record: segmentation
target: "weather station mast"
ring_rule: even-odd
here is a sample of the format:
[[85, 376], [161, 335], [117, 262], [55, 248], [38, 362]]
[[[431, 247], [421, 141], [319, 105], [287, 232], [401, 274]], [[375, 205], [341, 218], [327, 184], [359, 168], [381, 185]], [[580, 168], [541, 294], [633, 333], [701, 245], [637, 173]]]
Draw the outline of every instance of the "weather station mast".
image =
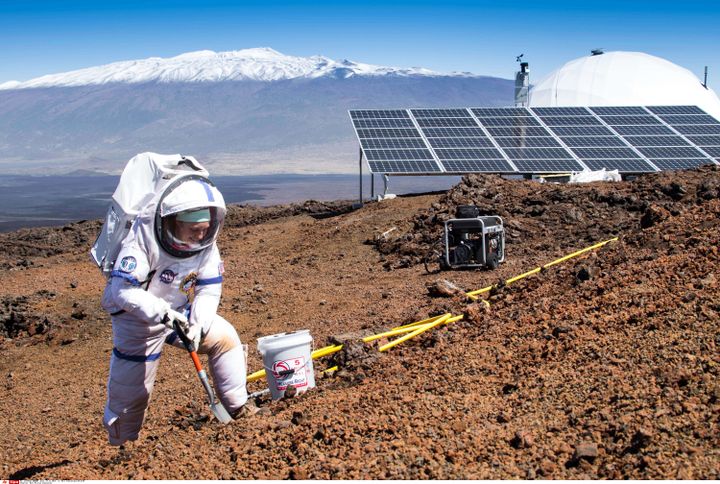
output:
[[524, 54], [521, 54], [516, 57], [516, 62], [520, 62], [520, 70], [516, 73], [515, 84], [515, 107], [528, 107], [529, 103], [529, 63], [522, 60]]

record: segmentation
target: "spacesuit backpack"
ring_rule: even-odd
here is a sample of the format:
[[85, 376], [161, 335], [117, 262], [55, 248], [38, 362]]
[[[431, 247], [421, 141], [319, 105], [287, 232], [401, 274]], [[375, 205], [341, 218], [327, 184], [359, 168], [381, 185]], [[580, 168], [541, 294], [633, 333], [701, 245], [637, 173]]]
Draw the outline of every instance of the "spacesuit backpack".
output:
[[164, 155], [147, 152], [137, 155], [129, 160], [123, 171], [107, 212], [104, 224], [90, 252], [92, 260], [97, 264], [106, 278], [110, 275], [121, 247], [122, 241], [128, 233], [138, 213], [159, 193], [171, 182], [184, 175], [198, 175], [206, 178], [209, 172], [192, 157], [180, 155]]

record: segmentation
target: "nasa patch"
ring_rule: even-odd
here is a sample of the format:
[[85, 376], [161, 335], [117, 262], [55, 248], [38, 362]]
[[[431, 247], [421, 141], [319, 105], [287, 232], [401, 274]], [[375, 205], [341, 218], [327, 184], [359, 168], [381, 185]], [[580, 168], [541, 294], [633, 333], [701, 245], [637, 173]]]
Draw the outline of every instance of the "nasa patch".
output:
[[130, 273], [135, 270], [137, 266], [137, 262], [135, 258], [131, 256], [125, 256], [120, 262], [119, 270], [123, 272]]
[[166, 284], [168, 284], [172, 283], [174, 279], [177, 274], [172, 271], [173, 270], [166, 269], [161, 273], [160, 277], [160, 281]]

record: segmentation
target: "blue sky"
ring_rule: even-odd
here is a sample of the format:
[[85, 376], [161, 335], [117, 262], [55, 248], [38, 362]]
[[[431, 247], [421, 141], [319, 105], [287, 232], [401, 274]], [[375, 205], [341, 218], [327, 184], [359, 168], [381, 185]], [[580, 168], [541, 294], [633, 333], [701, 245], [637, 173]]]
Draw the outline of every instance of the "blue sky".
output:
[[186, 52], [205, 49], [224, 51], [269, 46], [285, 54], [303, 56], [321, 54], [332, 58], [399, 67], [420, 66], [440, 71], [462, 71], [511, 78], [516, 67], [515, 57], [522, 53], [530, 63], [533, 83], [568, 61], [589, 53], [590, 49], [641, 51], [668, 59], [702, 77], [704, 65], [710, 66], [709, 84], [717, 90], [720, 84], [720, 1], [575, 1], [515, 2], [446, 0], [442, 1], [241, 1], [84, 1], [0, 0], [0, 81], [20, 80], [123, 60], [173, 56]]

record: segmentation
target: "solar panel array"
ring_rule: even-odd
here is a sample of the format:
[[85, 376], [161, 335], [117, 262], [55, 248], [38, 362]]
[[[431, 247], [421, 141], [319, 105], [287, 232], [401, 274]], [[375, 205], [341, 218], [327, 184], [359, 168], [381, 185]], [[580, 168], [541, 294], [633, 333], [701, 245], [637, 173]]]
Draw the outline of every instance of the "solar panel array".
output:
[[456, 174], [480, 172], [510, 174], [568, 173], [576, 171], [605, 169], [634, 174], [638, 173], [691, 168], [710, 163], [720, 164], [720, 122], [695, 106], [627, 106], [623, 107], [578, 107], [482, 108], [350, 110], [350, 117], [371, 172], [390, 174]]

